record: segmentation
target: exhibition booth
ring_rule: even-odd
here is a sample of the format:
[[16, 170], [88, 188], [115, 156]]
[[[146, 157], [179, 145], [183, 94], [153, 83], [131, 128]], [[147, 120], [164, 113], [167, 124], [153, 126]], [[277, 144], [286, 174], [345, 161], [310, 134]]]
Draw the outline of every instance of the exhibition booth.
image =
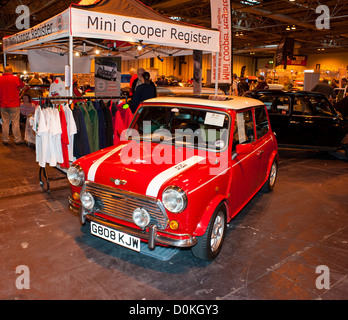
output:
[[[79, 73], [90, 73], [90, 58], [95, 55], [94, 48], [101, 49], [104, 56], [113, 57], [134, 57], [131, 51], [134, 45], [142, 46], [145, 54], [159, 54], [173, 56], [188, 50], [192, 53], [193, 50], [215, 53], [219, 52], [219, 31], [186, 24], [172, 20], [158, 13], [136, 0], [103, 0], [93, 5], [84, 5], [74, 4], [59, 14], [33, 27], [3, 39], [4, 61], [6, 65], [6, 55], [13, 53], [27, 53], [31, 69], [35, 72], [41, 68], [40, 72], [65, 74], [65, 84], [69, 89], [70, 96], [73, 92], [73, 75]], [[219, 67], [216, 62], [216, 73]]]

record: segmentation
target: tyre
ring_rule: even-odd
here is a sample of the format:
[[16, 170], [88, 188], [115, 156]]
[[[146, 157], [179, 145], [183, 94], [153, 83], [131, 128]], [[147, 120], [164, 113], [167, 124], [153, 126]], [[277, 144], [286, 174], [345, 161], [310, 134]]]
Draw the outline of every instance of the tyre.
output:
[[193, 247], [191, 249], [192, 254], [197, 258], [209, 261], [214, 260], [220, 252], [224, 239], [226, 231], [226, 208], [224, 203], [220, 203], [216, 209], [213, 214], [206, 230], [203, 236], [197, 237], [197, 244]]
[[271, 192], [273, 189], [276, 181], [278, 170], [278, 165], [276, 160], [274, 160], [272, 164], [268, 178], [264, 185], [263, 185], [261, 190], [264, 192]]

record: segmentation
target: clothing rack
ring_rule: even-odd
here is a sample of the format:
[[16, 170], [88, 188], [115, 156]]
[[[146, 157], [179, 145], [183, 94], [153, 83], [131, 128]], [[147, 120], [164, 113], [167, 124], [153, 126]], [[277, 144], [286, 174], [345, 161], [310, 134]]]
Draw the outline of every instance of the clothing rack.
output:
[[[107, 95], [101, 95], [99, 96], [83, 96], [79, 97], [75, 96], [64, 96], [42, 97], [34, 98], [31, 100], [39, 100], [39, 102], [40, 106], [41, 106], [43, 102], [47, 101], [56, 100], [104, 100], [123, 99], [126, 99], [126, 103], [129, 98], [128, 95], [113, 96]], [[46, 191], [49, 195], [50, 193], [50, 180], [61, 180], [66, 178], [66, 176], [55, 178], [49, 179], [46, 164], [45, 167], [40, 167], [39, 170], [39, 181], [40, 185], [43, 189], [44, 183], [42, 179], [42, 174], [46, 182], [46, 187], [47, 185]], [[56, 169], [66, 174], [66, 171], [65, 171], [60, 168], [56, 167]]]
[[35, 99], [39, 99], [40, 102], [47, 100], [97, 100], [104, 100], [123, 99], [129, 99], [129, 96], [125, 94], [118, 96], [101, 95], [99, 96], [63, 96], [43, 97], [41, 96]]

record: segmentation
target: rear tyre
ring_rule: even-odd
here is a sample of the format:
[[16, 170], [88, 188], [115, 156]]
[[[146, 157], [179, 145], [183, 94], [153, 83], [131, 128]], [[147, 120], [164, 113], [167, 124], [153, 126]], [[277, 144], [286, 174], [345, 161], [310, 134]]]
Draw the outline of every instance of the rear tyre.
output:
[[264, 192], [271, 192], [273, 189], [276, 181], [278, 170], [278, 165], [276, 160], [274, 160], [272, 164], [268, 178], [264, 185], [263, 185], [261, 190]]
[[208, 226], [203, 236], [197, 237], [197, 244], [193, 247], [191, 249], [192, 254], [197, 258], [209, 261], [214, 260], [217, 256], [221, 250], [225, 235], [226, 231], [226, 206], [221, 202], [214, 212], [212, 216]]

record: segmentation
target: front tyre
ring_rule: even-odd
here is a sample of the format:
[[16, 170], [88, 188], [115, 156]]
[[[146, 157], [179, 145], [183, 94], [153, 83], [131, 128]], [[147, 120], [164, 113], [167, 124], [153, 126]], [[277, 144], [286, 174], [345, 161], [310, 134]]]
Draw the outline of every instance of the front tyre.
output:
[[270, 192], [273, 190], [276, 180], [278, 172], [278, 164], [276, 160], [274, 160], [272, 164], [268, 178], [264, 185], [263, 185], [261, 190], [264, 192]]
[[217, 256], [221, 250], [225, 235], [226, 231], [226, 208], [224, 203], [220, 203], [214, 212], [212, 216], [208, 226], [203, 236], [197, 237], [197, 244], [191, 248], [192, 254], [197, 258], [209, 261], [214, 260]]

